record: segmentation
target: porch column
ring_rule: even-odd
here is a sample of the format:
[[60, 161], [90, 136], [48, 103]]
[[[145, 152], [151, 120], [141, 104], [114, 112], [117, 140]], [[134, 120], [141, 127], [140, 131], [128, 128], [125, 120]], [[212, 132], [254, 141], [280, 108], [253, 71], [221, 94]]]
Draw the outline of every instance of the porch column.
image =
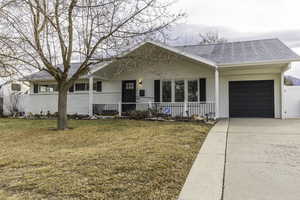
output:
[[93, 78], [94, 80], [93, 76], [90, 76], [89, 79], [89, 115], [90, 117], [93, 116]]
[[215, 119], [218, 119], [219, 117], [219, 72], [217, 68], [215, 70]]
[[186, 117], [190, 116], [190, 113], [188, 113], [188, 99], [189, 101], [188, 96], [188, 80], [184, 80], [184, 117]]

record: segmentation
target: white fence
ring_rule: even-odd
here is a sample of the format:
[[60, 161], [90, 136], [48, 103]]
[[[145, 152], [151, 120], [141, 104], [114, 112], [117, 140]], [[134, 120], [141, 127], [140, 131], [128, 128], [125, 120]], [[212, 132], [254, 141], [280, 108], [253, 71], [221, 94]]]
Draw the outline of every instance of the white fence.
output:
[[[24, 103], [25, 113], [29, 113], [38, 114], [41, 112], [45, 113], [49, 111], [50, 113], [54, 113], [57, 112], [57, 105], [58, 97], [55, 93], [55, 95], [47, 95], [31, 94], [29, 95], [24, 95]], [[88, 114], [88, 110], [89, 106], [88, 104], [89, 100], [88, 95], [84, 94], [73, 94], [68, 96], [68, 113], [71, 114], [76, 114], [74, 113], [83, 114]]]
[[286, 118], [300, 118], [300, 86], [286, 86], [284, 90], [285, 90], [284, 100], [285, 104], [285, 110], [284, 110]]
[[94, 114], [111, 114], [109, 113], [119, 114], [120, 116], [125, 115], [132, 111], [147, 111], [155, 113], [160, 114], [168, 115], [174, 117], [189, 117], [194, 115], [211, 118], [215, 116], [215, 102], [195, 102], [191, 103], [191, 102], [188, 103], [170, 102], [171, 103], [165, 102], [156, 103], [158, 102], [150, 102], [148, 103], [130, 103], [108, 104], [94, 104], [93, 107]]

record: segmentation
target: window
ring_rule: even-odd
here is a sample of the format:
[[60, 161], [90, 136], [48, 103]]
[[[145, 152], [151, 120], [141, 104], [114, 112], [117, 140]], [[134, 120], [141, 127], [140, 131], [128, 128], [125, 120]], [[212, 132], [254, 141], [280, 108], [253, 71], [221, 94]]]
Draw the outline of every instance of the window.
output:
[[93, 85], [93, 90], [98, 92], [102, 92], [102, 81], [96, 81], [98, 82], [94, 82]]
[[12, 84], [11, 86], [11, 90], [14, 91], [21, 91], [21, 85], [19, 84]]
[[162, 101], [165, 102], [172, 102], [172, 86], [171, 81], [162, 81]]
[[[75, 83], [73, 87], [72, 85], [69, 90], [69, 92], [80, 91], [89, 91], [89, 83], [87, 82], [85, 83]], [[98, 92], [102, 92], [102, 81], [97, 81], [93, 83], [93, 90]]]
[[199, 91], [198, 88], [198, 80], [192, 80], [188, 81], [188, 101], [191, 102], [198, 102]]
[[36, 95], [39, 91], [39, 85], [37, 84], [32, 85], [34, 86], [33, 91]]
[[125, 89], [127, 90], [131, 90], [135, 89], [135, 84], [133, 82], [129, 82], [125, 84]]
[[39, 85], [39, 93], [49, 93], [58, 91], [57, 85], [51, 84], [53, 85]]
[[75, 86], [75, 91], [88, 91], [89, 89], [89, 84], [87, 83], [76, 83]]
[[184, 102], [185, 98], [184, 80], [177, 80], [179, 81], [175, 81], [175, 102]]

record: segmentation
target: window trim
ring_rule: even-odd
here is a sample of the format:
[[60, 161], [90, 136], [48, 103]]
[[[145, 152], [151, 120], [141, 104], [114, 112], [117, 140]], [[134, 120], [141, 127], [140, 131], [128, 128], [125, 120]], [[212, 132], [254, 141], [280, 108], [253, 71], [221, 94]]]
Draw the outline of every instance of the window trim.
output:
[[[196, 102], [200, 102], [200, 91], [199, 93], [200, 89], [199, 87], [200, 85], [200, 79], [191, 79], [187, 80], [187, 102], [193, 103]], [[196, 90], [197, 94], [197, 100], [195, 101], [190, 101], [189, 98], [189, 82], [190, 82], [193, 81], [197, 81], [197, 92]]]
[[[17, 83], [11, 83], [11, 91], [15, 92], [19, 92], [23, 89], [22, 88], [21, 84]], [[17, 91], [14, 87], [13, 86], [17, 87]]]
[[163, 82], [167, 82], [167, 81], [171, 82], [171, 102], [173, 102], [173, 80], [169, 80], [168, 79], [164, 80], [160, 80], [160, 101], [166, 103], [170, 103], [168, 102], [164, 102], [163, 99]]
[[[89, 90], [89, 83], [83, 82], [77, 82], [75, 83], [74, 84], [74, 92], [88, 92]], [[84, 84], [84, 90], [78, 90], [76, 89], [76, 85], [80, 85], [78, 84]]]
[[[49, 91], [41, 92], [40, 87], [42, 86], [46, 86], [57, 85], [57, 83], [51, 82], [41, 82], [37, 83], [33, 83], [31, 87], [32, 87], [31, 94], [58, 94], [58, 90], [51, 92]], [[85, 94], [89, 92], [89, 90], [79, 90], [81, 91], [76, 90], [75, 85], [78, 84], [83, 84], [83, 83], [88, 85], [90, 84], [82, 80], [78, 80], [80, 81], [74, 83], [68, 90], [68, 94]], [[93, 92], [96, 93], [103, 93], [103, 81], [101, 80], [94, 80], [93, 88]], [[98, 84], [96, 83], [101, 82], [101, 91], [97, 91], [97, 85], [95, 89], [94, 87], [94, 84]], [[35, 92], [35, 87], [37, 87], [37, 92]], [[73, 88], [72, 92], [71, 90], [70, 92], [70, 88]]]
[[[89, 91], [89, 82], [79, 81], [80, 82], [75, 82], [73, 85], [73, 92], [68, 91], [70, 92], [69, 93], [73, 94], [74, 92], [75, 94], [82, 93], [88, 93]], [[93, 92], [96, 93], [103, 93], [103, 81], [101, 80], [94, 80], [93, 82]], [[76, 90], [76, 84], [84, 84], [88, 85], [87, 90]], [[97, 91], [97, 85], [96, 88], [94, 86], [99, 82], [101, 82], [101, 91]]]
[[[175, 88], [174, 93], [175, 99], [174, 97], [174, 102], [179, 103], [186, 102], [186, 81], [184, 80], [175, 80], [174, 83], [175, 83], [174, 88]], [[176, 88], [177, 84], [176, 86], [176, 82], [183, 82], [183, 101], [177, 101], [176, 93], [177, 89]]]
[[[99, 80], [94, 80], [93, 85], [93, 91], [97, 93], [102, 93], [103, 91], [103, 81]], [[98, 91], [98, 84], [100, 81], [100, 91]], [[95, 86], [97, 87], [94, 87]]]
[[[160, 82], [160, 102], [163, 102], [163, 85], [162, 87], [163, 81], [171, 81], [171, 102], [167, 102], [170, 103], [183, 103], [185, 102], [190, 103], [200, 103], [200, 79], [206, 79], [207, 81], [207, 77], [200, 77], [196, 78], [188, 78], [168, 79], [161, 79]], [[184, 81], [184, 102], [178, 102], [175, 101], [175, 81]], [[197, 81], [197, 85], [198, 91], [197, 101], [189, 101], [188, 96], [188, 82], [190, 81]]]
[[[53, 83], [43, 83], [41, 84], [37, 84], [38, 90], [37, 94], [53, 94], [58, 93], [58, 91], [57, 84]], [[50, 91], [47, 89], [51, 87], [48, 86], [54, 86], [52, 85], [56, 86], [56, 91], [54, 87], [53, 90], [54, 91]], [[41, 91], [41, 87], [46, 87], [46, 91]]]

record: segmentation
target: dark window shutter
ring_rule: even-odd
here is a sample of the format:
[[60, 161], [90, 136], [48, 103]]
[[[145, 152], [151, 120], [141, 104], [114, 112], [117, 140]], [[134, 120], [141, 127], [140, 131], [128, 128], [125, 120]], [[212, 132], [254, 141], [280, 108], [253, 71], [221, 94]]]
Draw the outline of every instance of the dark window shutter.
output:
[[200, 97], [200, 101], [202, 102], [206, 102], [206, 79], [204, 78], [205, 79], [200, 79], [200, 93], [199, 91]]
[[97, 81], [96, 86], [96, 91], [98, 92], [102, 92], [102, 81]]
[[38, 84], [34, 84], [34, 93], [38, 93], [39, 87], [39, 85]]
[[155, 102], [160, 102], [160, 80], [155, 80], [154, 83], [154, 98]]
[[69, 88], [69, 92], [74, 92], [74, 85], [73, 85]]

